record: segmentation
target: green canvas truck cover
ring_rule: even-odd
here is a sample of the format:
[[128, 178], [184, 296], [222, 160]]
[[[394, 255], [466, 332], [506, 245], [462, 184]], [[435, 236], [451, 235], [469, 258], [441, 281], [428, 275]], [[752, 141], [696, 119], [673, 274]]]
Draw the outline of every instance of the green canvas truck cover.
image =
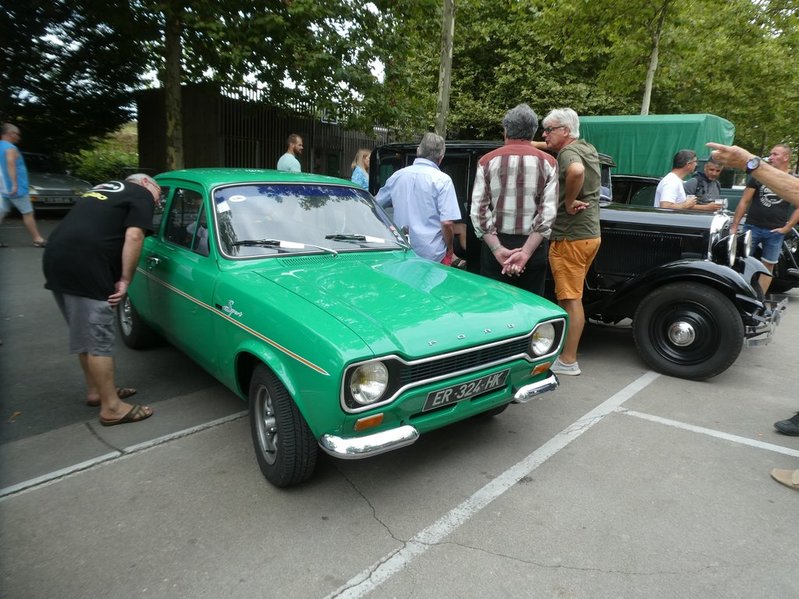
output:
[[678, 114], [671, 115], [586, 116], [580, 118], [580, 135], [596, 147], [598, 151], [612, 156], [617, 165], [615, 171], [619, 174], [654, 176], [663, 176], [671, 170], [674, 153], [682, 149], [693, 149], [701, 160], [709, 154], [706, 143], [711, 141], [731, 145], [734, 139], [735, 127], [730, 121], [711, 114]]

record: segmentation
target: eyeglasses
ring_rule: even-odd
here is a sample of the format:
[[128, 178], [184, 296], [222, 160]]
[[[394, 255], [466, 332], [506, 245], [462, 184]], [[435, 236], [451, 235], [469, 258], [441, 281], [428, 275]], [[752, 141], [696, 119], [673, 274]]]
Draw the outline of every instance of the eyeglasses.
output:
[[542, 130], [546, 133], [550, 133], [555, 130], [558, 129], [562, 128], [566, 128], [567, 127], [562, 125], [560, 126], [550, 127], [546, 127]]

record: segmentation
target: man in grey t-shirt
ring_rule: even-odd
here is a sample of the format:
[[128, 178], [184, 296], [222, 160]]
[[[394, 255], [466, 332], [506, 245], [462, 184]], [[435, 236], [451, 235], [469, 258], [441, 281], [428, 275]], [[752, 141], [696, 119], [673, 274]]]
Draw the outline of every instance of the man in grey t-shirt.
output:
[[683, 185], [686, 195], [691, 196], [695, 196], [697, 200], [697, 204], [709, 204], [721, 199], [721, 190], [718, 178], [722, 172], [723, 166], [716, 162], [710, 157], [704, 165], [702, 173], [697, 172], [696, 176], [684, 182]]

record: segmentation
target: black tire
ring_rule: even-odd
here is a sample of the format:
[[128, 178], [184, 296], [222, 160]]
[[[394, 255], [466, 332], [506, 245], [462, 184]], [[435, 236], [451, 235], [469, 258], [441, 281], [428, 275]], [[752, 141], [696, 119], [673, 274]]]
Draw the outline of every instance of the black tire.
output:
[[128, 295], [126, 295], [115, 311], [115, 317], [118, 331], [125, 345], [133, 349], [144, 349], [158, 345], [161, 340], [160, 336], [147, 324], [143, 320], [135, 309]]
[[251, 431], [258, 464], [263, 474], [269, 482], [278, 487], [288, 487], [305, 481], [312, 475], [316, 464], [318, 449], [317, 442], [286, 388], [268, 368], [262, 364], [256, 368], [250, 384], [249, 395], [249, 407]]
[[[673, 283], [655, 290], [645, 297], [636, 310], [633, 323], [633, 332], [636, 346], [644, 361], [654, 370], [672, 376], [689, 379], [702, 380], [715, 376], [726, 370], [737, 358], [743, 346], [744, 326], [741, 317], [733, 303], [720, 292], [706, 285], [691, 283]], [[682, 340], [674, 328], [682, 324]]]

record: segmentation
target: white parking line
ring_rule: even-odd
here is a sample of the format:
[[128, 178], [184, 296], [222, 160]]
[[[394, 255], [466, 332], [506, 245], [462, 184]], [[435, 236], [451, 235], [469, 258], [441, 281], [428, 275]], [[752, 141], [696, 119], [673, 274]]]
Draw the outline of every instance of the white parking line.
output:
[[41, 487], [62, 479], [72, 474], [83, 471], [112, 460], [120, 459], [165, 443], [242, 418], [247, 415], [248, 411], [242, 411], [199, 425], [178, 431], [144, 442], [126, 447], [120, 450], [114, 451], [68, 467], [47, 473], [43, 475], [0, 489], [0, 502], [19, 493]]
[[93, 467], [99, 464], [121, 457], [123, 454], [119, 451], [115, 451], [93, 458], [89, 460], [47, 473], [43, 475], [0, 489], [0, 502], [7, 497], [28, 489], [41, 486], [50, 482]]
[[562, 449], [608, 415], [614, 412], [624, 403], [659, 377], [658, 373], [650, 371], [639, 378], [559, 433], [535, 451], [477, 491], [473, 495], [428, 527], [418, 533], [401, 548], [384, 556], [329, 595], [326, 599], [357, 598], [369, 593], [401, 570], [412, 560], [426, 551], [451, 533]]
[[669, 419], [653, 415], [620, 408], [616, 409], [619, 413], [689, 431], [733, 442], [739, 444], [766, 450], [794, 457], [799, 457], [799, 450], [796, 450], [748, 438], [730, 434]]

